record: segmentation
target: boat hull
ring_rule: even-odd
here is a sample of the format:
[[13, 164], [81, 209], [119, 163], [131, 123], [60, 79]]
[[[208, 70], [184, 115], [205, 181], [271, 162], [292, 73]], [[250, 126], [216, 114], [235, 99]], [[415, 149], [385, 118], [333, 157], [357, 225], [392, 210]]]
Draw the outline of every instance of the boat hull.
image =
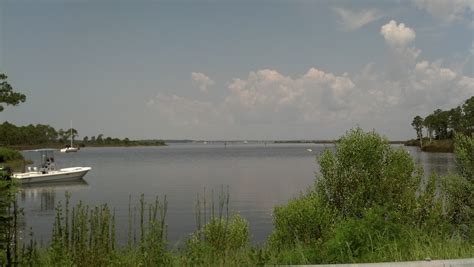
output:
[[63, 153], [78, 152], [78, 148], [71, 147], [69, 148], [64, 148], [59, 151]]
[[73, 181], [81, 179], [92, 169], [89, 167], [74, 167], [72, 168], [66, 168], [44, 174], [40, 172], [35, 172], [19, 173], [13, 174], [12, 178], [17, 180], [22, 184], [42, 183], [51, 182]]

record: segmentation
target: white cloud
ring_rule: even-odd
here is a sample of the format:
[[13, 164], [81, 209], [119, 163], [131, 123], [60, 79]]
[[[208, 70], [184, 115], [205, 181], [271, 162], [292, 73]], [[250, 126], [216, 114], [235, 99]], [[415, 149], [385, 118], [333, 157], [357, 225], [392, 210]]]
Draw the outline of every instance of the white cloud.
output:
[[161, 117], [178, 126], [197, 127], [204, 125], [201, 129], [216, 129], [208, 125], [214, 125], [221, 129], [229, 129], [233, 126], [242, 127], [248, 124], [255, 126], [267, 125], [261, 129], [270, 131], [261, 135], [270, 136], [275, 132], [286, 132], [299, 125], [316, 125], [318, 129], [327, 129], [331, 132], [352, 127], [357, 124], [383, 131], [392, 131], [397, 123], [402, 123], [417, 114], [425, 115], [437, 108], [447, 109], [458, 105], [474, 94], [474, 78], [463, 74], [461, 70], [446, 67], [441, 60], [431, 61], [418, 59], [421, 51], [412, 45], [416, 35], [415, 31], [401, 23], [392, 21], [382, 27], [380, 32], [389, 45], [387, 47], [394, 57], [390, 62], [388, 69], [379, 68], [370, 63], [360, 71], [352, 74], [336, 74], [321, 69], [311, 68], [304, 73], [292, 76], [270, 69], [262, 69], [250, 72], [247, 77], [235, 78], [228, 82], [226, 94], [209, 98], [214, 100], [200, 101], [186, 97], [160, 94], [148, 102], [148, 106], [159, 111]]
[[225, 105], [236, 115], [235, 119], [247, 122], [304, 121], [314, 121], [336, 115], [336, 110], [341, 115], [350, 108], [350, 103], [349, 98], [354, 85], [350, 78], [329, 73], [314, 68], [310, 68], [304, 75], [293, 78], [282, 74], [274, 70], [265, 69], [250, 73], [246, 79], [234, 79], [228, 86], [230, 93], [225, 100]]
[[203, 92], [208, 92], [208, 88], [213, 85], [214, 85], [215, 82], [207, 76], [205, 74], [197, 72], [192, 72], [191, 75], [192, 80], [194, 85], [199, 87], [198, 88]]
[[420, 9], [425, 11], [435, 18], [443, 22], [447, 23], [451, 23], [455, 21], [466, 21], [472, 24], [472, 13], [474, 9], [474, 0], [412, 0], [415, 5]]
[[358, 29], [374, 21], [379, 19], [383, 16], [379, 10], [372, 8], [359, 11], [354, 11], [340, 7], [338, 7], [333, 9], [336, 14], [338, 15], [339, 19], [338, 21], [342, 28], [346, 30], [351, 31]]
[[414, 41], [416, 36], [414, 30], [408, 27], [403, 23], [397, 24], [397, 21], [391, 20], [390, 22], [382, 26], [380, 32], [383, 36], [386, 42], [390, 45], [396, 47], [405, 47]]

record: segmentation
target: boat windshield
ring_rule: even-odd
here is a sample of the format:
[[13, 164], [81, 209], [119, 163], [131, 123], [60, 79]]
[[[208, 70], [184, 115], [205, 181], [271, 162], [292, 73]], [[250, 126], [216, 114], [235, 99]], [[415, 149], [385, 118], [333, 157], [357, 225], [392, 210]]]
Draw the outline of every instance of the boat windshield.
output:
[[[39, 171], [43, 173], [47, 173], [50, 171], [56, 170], [55, 169], [54, 149], [39, 149], [35, 150], [30, 150], [24, 151], [25, 153], [24, 154], [25, 158], [32, 159], [33, 161], [32, 167], [28, 167], [29, 172], [30, 171]], [[38, 161], [38, 157], [39, 155], [39, 159]]]

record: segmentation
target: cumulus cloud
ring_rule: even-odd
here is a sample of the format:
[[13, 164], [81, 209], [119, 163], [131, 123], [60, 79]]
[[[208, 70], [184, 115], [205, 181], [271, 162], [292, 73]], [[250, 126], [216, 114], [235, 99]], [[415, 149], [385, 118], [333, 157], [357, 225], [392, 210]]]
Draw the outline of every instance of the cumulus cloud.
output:
[[387, 47], [397, 58], [391, 61], [400, 72], [393, 73], [391, 69], [386, 69], [370, 64], [352, 75], [347, 73], [337, 74], [318, 68], [312, 68], [298, 75], [288, 75], [273, 69], [263, 69], [252, 71], [245, 77], [235, 78], [228, 82], [224, 95], [219, 94], [202, 101], [183, 96], [159, 94], [148, 102], [148, 107], [158, 110], [161, 117], [178, 126], [198, 127], [204, 125], [203, 129], [210, 129], [208, 125], [214, 125], [221, 129], [236, 125], [242, 127], [249, 124], [256, 125], [270, 125], [265, 130], [272, 132], [261, 134], [268, 136], [275, 132], [286, 132], [293, 127], [300, 125], [317, 125], [318, 129], [331, 129], [334, 134], [334, 127], [346, 129], [357, 124], [379, 129], [393, 129], [394, 122], [405, 123], [406, 118], [418, 114], [426, 114], [437, 108], [452, 108], [474, 94], [474, 78], [463, 74], [462, 71], [445, 66], [441, 60], [431, 61], [418, 59], [421, 51], [412, 44], [416, 35], [414, 30], [403, 24], [392, 21], [382, 27], [380, 33], [389, 45]]
[[247, 122], [300, 121], [312, 121], [332, 116], [337, 112], [341, 115], [350, 108], [350, 99], [351, 91], [354, 87], [353, 82], [347, 77], [325, 72], [311, 67], [305, 74], [295, 78], [284, 75], [275, 70], [265, 69], [254, 72], [250, 72], [246, 79], [235, 79], [227, 86], [230, 92], [225, 101], [225, 105], [231, 110], [233, 114], [237, 115], [235, 119]]
[[358, 11], [354, 11], [340, 7], [338, 7], [333, 9], [336, 14], [338, 15], [339, 19], [338, 21], [341, 27], [346, 30], [351, 31], [358, 29], [374, 21], [379, 19], [383, 16], [379, 10], [372, 8]]
[[420, 9], [425, 11], [435, 18], [443, 22], [447, 23], [451, 23], [455, 21], [463, 21], [472, 22], [472, 13], [474, 9], [474, 1], [470, 0], [412, 0], [415, 5]]
[[215, 82], [207, 76], [205, 74], [197, 72], [192, 72], [191, 75], [192, 80], [194, 85], [198, 87], [202, 92], [208, 92], [208, 88], [213, 85], [214, 85]]
[[390, 22], [382, 26], [380, 32], [383, 36], [386, 42], [390, 45], [396, 47], [405, 47], [411, 43], [415, 40], [416, 35], [414, 30], [408, 27], [403, 23], [397, 24], [396, 20], [391, 20]]

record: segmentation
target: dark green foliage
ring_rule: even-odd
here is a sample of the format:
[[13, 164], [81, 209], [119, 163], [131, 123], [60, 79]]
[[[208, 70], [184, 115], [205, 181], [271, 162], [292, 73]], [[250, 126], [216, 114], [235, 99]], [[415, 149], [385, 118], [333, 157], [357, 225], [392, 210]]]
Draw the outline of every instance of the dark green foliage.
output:
[[302, 195], [298, 198], [292, 199], [286, 206], [276, 207], [275, 206], [273, 220], [274, 229], [269, 238], [269, 244], [271, 247], [284, 248], [288, 246], [293, 246], [297, 244], [311, 245], [323, 238], [323, 234], [331, 227], [335, 220], [329, 206], [314, 192], [311, 191], [306, 194]]
[[457, 164], [461, 174], [472, 183], [474, 182], [474, 136], [469, 137], [462, 135], [457, 135], [455, 139], [456, 146], [455, 151], [456, 158]]
[[0, 265], [13, 265], [19, 262], [19, 247], [18, 222], [21, 211], [17, 206], [15, 198], [15, 194], [17, 190], [17, 187], [14, 181], [8, 179], [8, 175], [2, 171], [0, 171], [1, 180], [0, 181]]
[[321, 172], [316, 181], [316, 189], [322, 199], [343, 216], [360, 216], [364, 210], [375, 205], [383, 205], [392, 207], [395, 211], [400, 211], [406, 208], [404, 204], [414, 203], [414, 194], [417, 189], [421, 176], [417, 171], [412, 160], [407, 151], [402, 148], [395, 149], [390, 146], [387, 141], [374, 132], [364, 133], [360, 128], [351, 131], [338, 142], [335, 153], [326, 150], [318, 160], [321, 167]]
[[331, 263], [364, 261], [365, 257], [370, 254], [387, 249], [386, 244], [392, 243], [396, 240], [403, 240], [403, 224], [399, 223], [400, 215], [398, 212], [392, 212], [383, 207], [375, 206], [364, 211], [360, 218], [354, 217], [348, 218], [337, 223], [330, 236], [330, 237], [324, 245], [324, 251], [325, 255], [323, 260]]
[[[459, 133], [469, 135], [467, 136], [474, 134], [474, 96], [465, 101], [464, 104], [446, 111], [439, 109], [428, 115], [424, 120], [420, 116], [416, 116], [411, 124], [415, 129], [417, 133], [417, 138], [420, 139], [422, 129], [423, 125], [427, 129], [430, 140], [434, 137], [439, 140], [446, 139], [451, 139], [455, 134]], [[419, 124], [422, 123], [422, 126]]]
[[418, 260], [425, 258], [472, 257], [474, 253], [472, 233], [474, 219], [472, 210], [473, 188], [465, 178], [457, 176], [439, 177], [435, 174], [422, 181], [422, 173], [415, 166], [405, 149], [391, 147], [386, 140], [374, 132], [365, 133], [360, 128], [349, 132], [337, 143], [335, 152], [326, 151], [319, 157], [320, 173], [316, 178], [315, 188], [284, 206], [275, 208], [274, 215], [274, 230], [268, 241], [269, 251], [279, 251], [270, 253], [269, 263], [283, 264], [334, 263]]
[[0, 163], [7, 162], [7, 161], [22, 160], [23, 158], [23, 157], [19, 151], [11, 149], [0, 147]]
[[21, 102], [25, 102], [26, 98], [26, 96], [25, 95], [14, 91], [12, 87], [6, 80], [8, 77], [4, 74], [0, 73], [0, 112], [4, 110], [4, 108], [1, 104], [4, 103], [8, 105], [13, 105], [13, 106], [17, 105]]
[[[55, 147], [69, 145], [71, 136], [71, 129], [63, 130], [64, 129], [55, 130], [52, 126], [39, 124], [35, 125], [17, 126], [8, 122], [3, 122], [0, 126], [0, 145], [9, 146], [22, 146], [26, 147], [46, 145]], [[84, 137], [82, 141], [76, 143], [81, 146], [155, 146], [166, 145], [162, 140], [130, 140], [127, 138], [122, 139], [108, 137], [104, 139], [101, 133], [97, 138], [93, 137], [89, 138]], [[72, 129], [72, 139], [79, 137], [77, 129]]]
[[58, 132], [52, 127], [48, 125], [37, 124], [37, 125], [17, 126], [8, 122], [3, 122], [5, 123], [0, 124], [0, 144], [7, 145], [22, 145], [45, 144], [52, 143], [58, 141]]
[[423, 128], [424, 120], [420, 116], [416, 116], [413, 120], [412, 124], [411, 124], [414, 128], [416, 132], [418, 139], [421, 143], [422, 142], [423, 136]]

